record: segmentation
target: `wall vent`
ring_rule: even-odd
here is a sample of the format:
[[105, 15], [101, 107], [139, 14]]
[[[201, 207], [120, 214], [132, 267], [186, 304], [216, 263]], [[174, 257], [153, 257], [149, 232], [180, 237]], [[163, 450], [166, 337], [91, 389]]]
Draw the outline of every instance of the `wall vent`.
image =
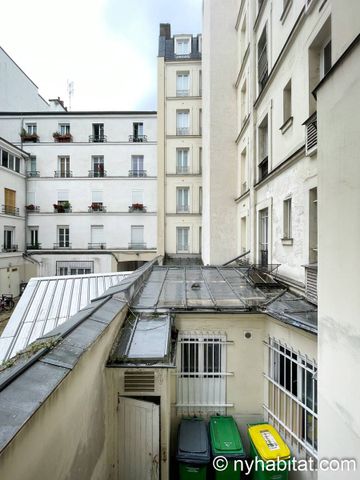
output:
[[144, 371], [140, 371], [136, 369], [125, 371], [124, 378], [124, 392], [155, 392], [155, 376], [154, 371], [148, 370]]
[[317, 304], [317, 266], [315, 267], [305, 267], [306, 273], [305, 295], [310, 302]]

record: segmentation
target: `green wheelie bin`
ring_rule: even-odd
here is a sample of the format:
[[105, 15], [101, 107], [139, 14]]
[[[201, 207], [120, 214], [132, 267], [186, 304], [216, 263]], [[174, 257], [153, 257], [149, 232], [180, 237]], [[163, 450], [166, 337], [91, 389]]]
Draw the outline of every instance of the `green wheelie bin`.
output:
[[291, 454], [290, 450], [277, 431], [272, 425], [265, 423], [253, 424], [248, 425], [248, 433], [250, 445], [250, 457], [254, 460], [253, 475], [253, 480], [287, 480], [289, 467], [291, 460]]
[[240, 479], [241, 473], [241, 462], [235, 463], [235, 460], [245, 460], [246, 457], [238, 428], [233, 417], [229, 416], [214, 416], [210, 418], [210, 438], [212, 454], [213, 458], [218, 457], [225, 457], [228, 466], [224, 469], [225, 461], [221, 459], [221, 464], [215, 469], [216, 460], [214, 460], [214, 476], [215, 480], [236, 480]]
[[207, 476], [208, 465], [210, 461], [210, 448], [207, 425], [204, 420], [198, 417], [186, 418], [181, 421], [178, 432], [178, 437], [177, 460], [179, 464], [179, 480], [206, 480]]

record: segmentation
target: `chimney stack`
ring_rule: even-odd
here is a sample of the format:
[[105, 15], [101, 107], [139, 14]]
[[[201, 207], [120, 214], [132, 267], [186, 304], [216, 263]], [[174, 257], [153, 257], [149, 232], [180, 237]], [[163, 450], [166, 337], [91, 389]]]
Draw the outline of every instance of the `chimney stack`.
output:
[[165, 37], [166, 39], [170, 39], [171, 37], [171, 27], [170, 23], [161, 23], [160, 26], [160, 37]]

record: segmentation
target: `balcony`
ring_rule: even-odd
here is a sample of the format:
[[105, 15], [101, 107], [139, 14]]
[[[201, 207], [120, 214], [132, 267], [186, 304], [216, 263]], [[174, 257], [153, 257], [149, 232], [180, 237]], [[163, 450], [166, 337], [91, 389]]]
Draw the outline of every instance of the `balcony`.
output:
[[130, 178], [131, 177], [146, 177], [147, 175], [147, 171], [145, 170], [129, 170], [128, 174]]
[[62, 204], [53, 204], [54, 209], [54, 213], [70, 213], [72, 212], [72, 208], [69, 202], [65, 202]]
[[2, 205], [2, 213], [7, 215], [18, 216], [20, 215], [19, 210], [19, 208], [12, 206], [6, 205]]
[[20, 133], [21, 141], [24, 143], [28, 142], [29, 143], [35, 143], [39, 142], [40, 138], [39, 137], [36, 133], [28, 133], [24, 131], [22, 131], [21, 135]]
[[185, 136], [190, 134], [190, 130], [189, 127], [177, 127], [176, 130], [176, 135], [181, 136]]
[[95, 212], [100, 212], [98, 213], [104, 212], [102, 213], [106, 212], [106, 206], [99, 202], [93, 202], [88, 208], [88, 212], [92, 213]]
[[29, 213], [39, 213], [40, 211], [40, 206], [31, 204], [30, 205], [26, 205], [25, 208], [28, 214]]
[[88, 243], [88, 249], [102, 249], [100, 250], [106, 249], [106, 243]]
[[107, 171], [102, 169], [98, 169], [100, 170], [89, 170], [88, 173], [88, 177], [93, 178], [102, 178], [107, 176]]
[[56, 170], [58, 171], [54, 171], [54, 177], [57, 178], [69, 178], [73, 177], [73, 172], [71, 171], [66, 171]]
[[4, 245], [2, 249], [3, 252], [17, 252], [18, 250], [18, 245], [12, 244], [10, 245]]
[[28, 171], [26, 172], [26, 176], [30, 178], [34, 177], [38, 177], [40, 176], [40, 172], [35, 170], [33, 171]]
[[189, 166], [185, 165], [187, 166], [177, 166], [176, 169], [176, 174], [189, 174]]
[[137, 142], [139, 143], [144, 142], [148, 142], [147, 135], [129, 135], [129, 142]]
[[72, 136], [70, 133], [62, 134], [58, 133], [60, 132], [55, 132], [54, 131], [53, 136], [55, 142], [64, 143], [68, 143], [72, 142]]
[[177, 205], [176, 209], [176, 213], [189, 213], [190, 209], [189, 210], [189, 205]]
[[134, 212], [141, 212], [145, 213], [146, 212], [146, 208], [143, 204], [139, 203], [135, 203], [130, 206], [129, 207], [129, 212], [133, 213]]
[[62, 242], [58, 243], [54, 243], [53, 245], [53, 249], [70, 249], [72, 248], [72, 244], [68, 242]]
[[306, 140], [305, 138], [305, 143], [306, 155], [310, 156], [316, 152], [317, 148], [317, 112], [316, 112], [308, 118], [304, 123], [306, 131], [305, 134]]
[[29, 250], [37, 250], [41, 249], [41, 243], [30, 243], [32, 244], [27, 244], [26, 249]]
[[190, 92], [190, 90], [188, 89], [177, 89], [176, 94], [176, 96], [180, 96], [182, 97], [189, 96]]
[[105, 135], [90, 135], [89, 138], [89, 142], [102, 143], [108, 142], [107, 141], [107, 136]]
[[131, 250], [143, 250], [147, 248], [146, 245], [146, 243], [135, 243], [131, 242], [128, 244], [128, 248]]

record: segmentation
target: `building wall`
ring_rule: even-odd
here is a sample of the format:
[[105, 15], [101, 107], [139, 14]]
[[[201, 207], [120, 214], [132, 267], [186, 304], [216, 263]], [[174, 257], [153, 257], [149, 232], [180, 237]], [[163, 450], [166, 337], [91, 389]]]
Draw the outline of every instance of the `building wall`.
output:
[[0, 111], [45, 111], [49, 109], [49, 104], [39, 95], [37, 86], [32, 81], [0, 46]]
[[[360, 99], [360, 80], [359, 76], [360, 42], [326, 80], [317, 93], [318, 115], [319, 171], [319, 378], [319, 407], [321, 414], [319, 422], [319, 435], [320, 457], [355, 458], [359, 469], [360, 427], [358, 400], [360, 395], [359, 384], [356, 380], [360, 365], [359, 343], [360, 331], [358, 319], [360, 306], [357, 275], [360, 259], [358, 246], [360, 237], [360, 193], [359, 180], [360, 176], [359, 155], [360, 143], [358, 129], [360, 118], [358, 106]], [[358, 2], [352, 0], [345, 10], [341, 2], [334, 0], [332, 8], [334, 63], [338, 60], [359, 32], [359, 20], [360, 10]], [[321, 472], [318, 479], [354, 479], [358, 477], [358, 472]]]

